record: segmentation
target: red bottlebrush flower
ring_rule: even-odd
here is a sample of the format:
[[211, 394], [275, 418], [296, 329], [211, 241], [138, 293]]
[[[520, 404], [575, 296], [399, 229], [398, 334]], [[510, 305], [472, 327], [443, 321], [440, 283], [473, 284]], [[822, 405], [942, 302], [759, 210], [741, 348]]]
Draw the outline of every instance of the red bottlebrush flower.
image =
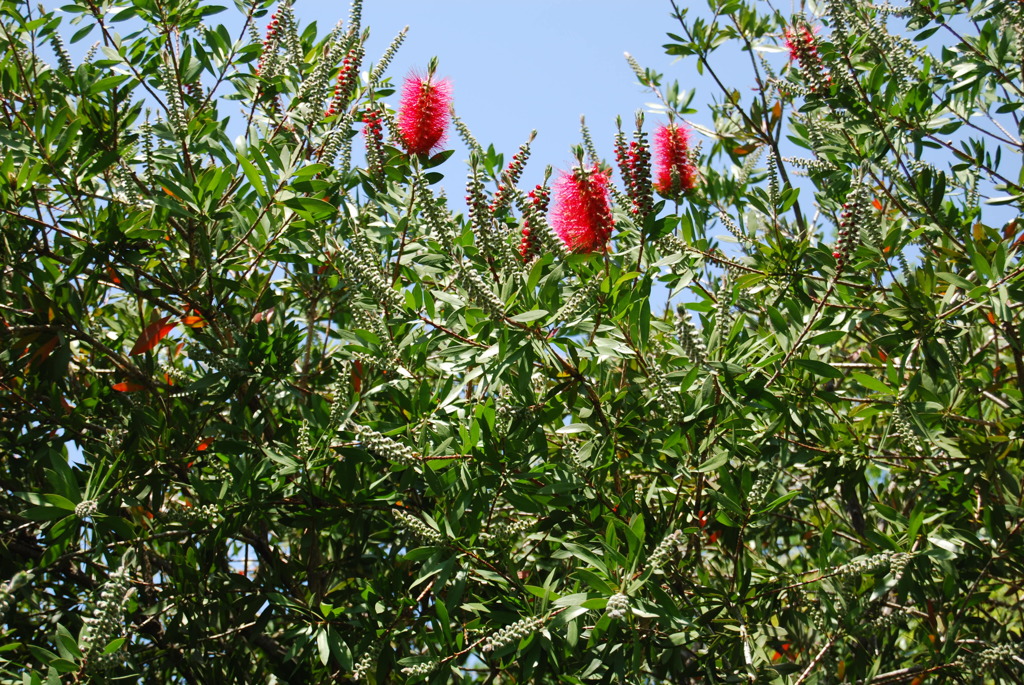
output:
[[787, 27], [784, 32], [784, 41], [790, 53], [790, 58], [796, 61], [800, 61], [803, 57], [817, 54], [817, 49], [814, 35], [810, 28], [805, 25], [794, 28], [792, 27]]
[[614, 225], [609, 202], [609, 176], [595, 166], [589, 170], [577, 167], [571, 172], [566, 172], [553, 186], [555, 205], [550, 222], [553, 229], [570, 251], [584, 253], [605, 249]]
[[784, 31], [784, 42], [789, 51], [791, 60], [797, 62], [803, 71], [809, 88], [812, 93], [818, 93], [827, 90], [831, 84], [831, 78], [818, 52], [817, 39], [813, 30], [805, 24], [792, 27], [787, 27]]
[[695, 187], [697, 178], [695, 168], [689, 157], [689, 133], [686, 128], [673, 124], [660, 127], [655, 133], [655, 144], [657, 155], [657, 176], [653, 186], [659, 193], [668, 197], [677, 197], [680, 193], [691, 190]]
[[451, 83], [447, 78], [436, 82], [432, 76], [423, 77], [413, 73], [404, 83], [397, 124], [400, 135], [409, 154], [429, 154], [444, 144], [449, 118], [449, 107], [451, 100]]

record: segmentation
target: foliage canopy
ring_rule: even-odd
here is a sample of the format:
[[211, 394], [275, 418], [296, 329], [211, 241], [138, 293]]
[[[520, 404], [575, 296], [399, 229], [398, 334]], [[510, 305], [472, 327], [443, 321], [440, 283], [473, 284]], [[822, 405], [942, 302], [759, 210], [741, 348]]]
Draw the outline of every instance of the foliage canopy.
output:
[[[1024, 5], [1006, 0], [916, 0], [905, 7], [829, 0], [789, 17], [762, 3], [715, 0], [697, 17], [673, 5], [667, 50], [718, 95], [690, 137], [689, 158], [657, 183], [676, 197], [654, 197], [645, 124], [597, 147], [583, 128], [580, 165], [612, 168], [613, 230], [607, 251], [568, 253], [546, 222], [540, 187], [531, 198], [517, 183], [530, 144], [509, 160], [455, 122], [471, 153], [465, 214], [439, 191], [452, 177], [451, 151], [409, 156], [395, 133], [395, 86], [384, 72], [402, 36], [373, 65], [364, 59], [360, 4], [328, 35], [298, 24], [291, 5], [277, 6], [269, 32], [257, 30], [272, 5], [238, 3], [240, 31], [216, 23], [223, 8], [190, 0], [81, 0], [54, 12], [19, 0], [0, 0], [0, 339], [0, 477], [2, 681], [32, 683], [121, 678], [146, 682], [395, 682], [1021, 682], [1024, 560], [1021, 476], [1024, 362], [1019, 212]], [[647, 118], [679, 123], [695, 112], [677, 82], [630, 62], [661, 103]], [[716, 50], [737, 47], [749, 55], [750, 72], [728, 78], [717, 70]], [[75, 65], [62, 40], [99, 42]], [[659, 134], [677, 150], [682, 134]]]

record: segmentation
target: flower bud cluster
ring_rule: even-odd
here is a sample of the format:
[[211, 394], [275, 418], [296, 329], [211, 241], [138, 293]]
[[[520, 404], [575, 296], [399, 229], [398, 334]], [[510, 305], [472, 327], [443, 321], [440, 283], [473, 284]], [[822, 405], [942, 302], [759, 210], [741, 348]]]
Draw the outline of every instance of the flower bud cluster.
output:
[[211, 504], [199, 506], [193, 506], [185, 502], [173, 502], [173, 506], [165, 507], [161, 512], [161, 517], [170, 522], [179, 523], [185, 525], [216, 522], [221, 520], [219, 508], [215, 505]]
[[743, 164], [736, 173], [735, 180], [738, 185], [745, 185], [753, 172], [756, 168], [766, 146], [758, 146], [745, 155]]
[[190, 358], [194, 360], [212, 367], [221, 372], [233, 378], [244, 377], [248, 372], [247, 366], [236, 358], [222, 354], [218, 354], [205, 347], [198, 345], [192, 345], [189, 350]]
[[384, 74], [406, 37], [408, 30], [408, 26], [406, 26], [394, 37], [387, 48], [375, 64], [369, 75], [369, 81], [371, 87], [379, 81]]
[[677, 529], [664, 538], [655, 549], [648, 558], [647, 564], [650, 569], [657, 569], [664, 565], [673, 555], [682, 552], [683, 536], [682, 531]]
[[256, 67], [255, 74], [260, 77], [269, 78], [276, 75], [279, 66], [278, 55], [278, 49], [281, 43], [281, 34], [280, 9], [271, 15], [262, 44], [262, 51]]
[[527, 519], [522, 519], [514, 520], [510, 518], [505, 518], [491, 524], [488, 532], [483, 535], [488, 541], [501, 543], [516, 539], [529, 529], [534, 525], [534, 521]]
[[337, 122], [325, 136], [319, 161], [331, 166], [341, 152], [341, 156], [337, 166], [346, 174], [350, 169], [352, 144], [347, 134], [355, 118], [355, 112], [344, 112], [341, 120]]
[[362, 121], [365, 125], [364, 130], [367, 164], [368, 170], [373, 178], [379, 183], [384, 183], [384, 162], [382, 121], [380, 111], [374, 107], [369, 107], [362, 113]]
[[732, 310], [732, 304], [734, 299], [733, 284], [736, 278], [735, 274], [736, 268], [727, 266], [722, 275], [718, 286], [715, 291], [715, 301], [713, 305], [714, 314], [713, 319], [713, 331], [712, 336], [720, 340], [726, 340], [729, 336], [734, 323], [734, 318]]
[[892, 424], [895, 429], [894, 434], [903, 444], [903, 445], [917, 454], [923, 454], [925, 451], [924, 445], [914, 429], [909, 416], [909, 412], [904, 401], [900, 400], [896, 405], [895, 410], [892, 414]]
[[403, 304], [401, 296], [391, 287], [387, 283], [376, 265], [366, 263], [344, 245], [336, 244], [335, 249], [336, 253], [348, 272], [349, 277], [365, 286], [383, 308], [401, 309]]
[[457, 236], [453, 227], [457, 223], [442, 204], [440, 199], [434, 196], [428, 187], [424, 186], [420, 188], [418, 199], [420, 208], [430, 234], [435, 236], [449, 254], [454, 254], [455, 248], [455, 243]]
[[858, 183], [854, 186], [843, 205], [838, 224], [838, 240], [833, 256], [837, 261], [839, 269], [845, 266], [857, 245], [861, 242], [861, 233], [863, 228], [869, 220], [871, 209], [868, 193], [864, 187]]
[[283, 34], [283, 44], [290, 63], [296, 68], [301, 68], [304, 56], [298, 32], [298, 26], [293, 7], [293, 0], [286, 0], [279, 7], [277, 11], [278, 30]]
[[666, 420], [673, 422], [678, 421], [682, 416], [680, 410], [680, 399], [676, 388], [672, 387], [663, 369], [657, 361], [647, 363], [648, 377], [654, 387], [654, 399]]
[[355, 681], [363, 680], [366, 676], [373, 664], [373, 656], [371, 652], [367, 651], [360, 658], [356, 663], [353, 669], [352, 678]]
[[529, 140], [520, 146], [517, 152], [503, 172], [496, 191], [488, 208], [491, 215], [507, 206], [515, 188], [521, 177], [530, 154], [530, 146], [536, 135], [536, 131], [532, 131]]
[[761, 508], [770, 489], [774, 481], [774, 472], [770, 471], [766, 471], [757, 477], [746, 497], [748, 507], [752, 510], [755, 511]]
[[990, 647], [976, 654], [970, 655], [963, 660], [965, 666], [970, 673], [979, 675], [983, 673], [987, 673], [999, 666], [1005, 664], [1015, 664], [1019, 668], [1021, 657], [1024, 653], [1020, 645], [1001, 644]]
[[59, 69], [70, 78], [74, 73], [74, 66], [62, 35], [59, 31], [54, 31], [51, 35], [50, 40], [50, 44], [53, 51], [57, 57]]
[[408, 447], [391, 438], [360, 424], [353, 424], [352, 430], [363, 444], [366, 450], [392, 462], [405, 465], [417, 465], [420, 461], [420, 455]]
[[184, 134], [187, 124], [187, 116], [181, 96], [175, 71], [169, 57], [165, 54], [158, 70], [166, 96], [169, 121], [172, 130], [180, 136]]
[[300, 458], [305, 459], [312, 451], [312, 445], [310, 439], [310, 429], [308, 420], [303, 420], [300, 426], [296, 440], [296, 451]]
[[600, 285], [598, 280], [594, 279], [580, 285], [572, 296], [555, 313], [552, 320], [569, 322], [575, 319], [577, 315], [592, 303]]
[[678, 254], [685, 254], [689, 249], [685, 242], [676, 236], [671, 234], [667, 234], [658, 239], [657, 243], [663, 254], [667, 255]]
[[881, 613], [877, 616], [862, 623], [862, 628], [864, 632], [869, 633], [887, 629], [893, 627], [905, 625], [911, 616], [908, 609], [902, 607], [890, 610], [885, 613]]
[[677, 310], [677, 330], [680, 344], [690, 361], [696, 365], [704, 365], [707, 360], [707, 349], [700, 333], [692, 321], [689, 312], [681, 304]]
[[33, 572], [29, 571], [19, 571], [6, 583], [0, 586], [0, 622], [2, 622], [14, 602], [14, 593], [32, 580], [34, 576]]
[[422, 544], [429, 545], [441, 545], [444, 541], [444, 536], [438, 531], [428, 525], [423, 521], [402, 509], [395, 508], [393, 512], [395, 518], [402, 527]]
[[84, 650], [90, 657], [99, 655], [109, 642], [122, 636], [124, 629], [124, 612], [127, 598], [131, 588], [129, 575], [131, 560], [122, 558], [121, 564], [117, 570], [111, 573], [107, 582], [103, 584], [91, 615], [83, 618], [87, 630], [83, 639]]
[[457, 133], [471, 153], [483, 154], [483, 149], [479, 142], [476, 140], [468, 126], [465, 123], [456, 113], [452, 107], [451, 113], [452, 121]]
[[97, 41], [92, 44], [87, 50], [82, 59], [82, 64], [90, 64], [94, 58], [97, 51], [99, 47], [100, 43]]
[[526, 638], [541, 628], [546, 622], [546, 617], [541, 616], [523, 619], [501, 629], [484, 639], [480, 647], [482, 652], [489, 653]]
[[609, 618], [614, 619], [621, 619], [626, 617], [630, 610], [630, 606], [629, 597], [622, 593], [616, 593], [609, 598], [606, 608]]
[[492, 217], [485, 191], [483, 181], [479, 172], [478, 162], [475, 155], [470, 164], [470, 173], [468, 174], [465, 200], [468, 210], [471, 228], [477, 245], [481, 252], [487, 259], [489, 264], [500, 259], [500, 247], [492, 225]]
[[409, 667], [402, 668], [401, 670], [404, 675], [411, 677], [428, 675], [434, 671], [438, 665], [438, 661], [432, 660]]
[[142, 177], [145, 182], [149, 183], [152, 179], [154, 167], [154, 136], [153, 127], [149, 120], [150, 111], [147, 107], [145, 122], [140, 126], [139, 131], [142, 142], [143, 150], [143, 162]]
[[75, 516], [80, 519], [85, 519], [93, 515], [98, 510], [98, 502], [95, 500], [83, 500], [76, 505], [74, 511]]
[[[384, 323], [383, 313], [378, 311], [373, 312], [357, 307], [352, 307], [352, 313], [355, 324], [360, 329], [372, 332], [379, 340], [379, 347], [384, 362], [392, 368], [402, 367], [402, 360], [397, 348], [392, 341], [390, 333]], [[379, 367], [383, 365], [380, 360], [374, 360], [374, 365]]]
[[833, 570], [833, 574], [843, 580], [855, 578], [861, 575], [886, 570], [897, 578], [901, 577], [907, 565], [912, 558], [911, 554], [892, 552], [883, 552], [878, 554], [856, 559]]
[[832, 162], [824, 158], [814, 158], [814, 159], [795, 157], [783, 157], [782, 160], [786, 163], [804, 170], [806, 172], [799, 172], [799, 175], [807, 176], [811, 173], [824, 174], [836, 171], [838, 167]]
[[351, 98], [358, 80], [359, 67], [365, 52], [361, 40], [346, 52], [341, 64], [335, 85], [332, 99], [325, 112], [324, 117], [333, 116], [340, 112]]
[[462, 277], [460, 282], [474, 301], [494, 320], [501, 321], [505, 319], [505, 305], [501, 300], [483, 280], [479, 274], [471, 268], [462, 268], [459, 272]]
[[[524, 216], [521, 232], [521, 240], [519, 248], [519, 252], [524, 264], [529, 262], [540, 253], [541, 242], [537, 234], [538, 230], [531, 225], [531, 216]], [[550, 188], [539, 183], [535, 188], [528, 193], [529, 202], [534, 211], [529, 214], [541, 217], [547, 212], [550, 199]]]
[[633, 140], [627, 145], [624, 133], [619, 129], [615, 137], [615, 149], [616, 159], [630, 202], [630, 213], [641, 222], [653, 209], [653, 191], [650, 147], [647, 138], [647, 134], [642, 130], [643, 114], [638, 112], [636, 119], [636, 129], [633, 134]]
[[341, 399], [346, 396], [348, 391], [346, 383], [339, 379], [330, 387], [331, 409], [328, 420], [327, 430], [331, 432], [335, 431], [340, 427], [342, 420], [347, 408], [345, 402]]

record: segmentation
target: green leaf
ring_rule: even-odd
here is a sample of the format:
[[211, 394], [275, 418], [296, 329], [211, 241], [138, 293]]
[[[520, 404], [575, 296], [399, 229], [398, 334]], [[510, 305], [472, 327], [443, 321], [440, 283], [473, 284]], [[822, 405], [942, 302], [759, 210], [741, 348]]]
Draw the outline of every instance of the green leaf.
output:
[[533, 310], [509, 317], [511, 321], [515, 321], [521, 323], [525, 323], [546, 317], [550, 313], [546, 310], [541, 309], [539, 310]]
[[888, 395], [894, 395], [897, 394], [882, 381], [876, 378], [861, 372], [852, 372], [849, 376], [868, 389]]
[[267, 197], [267, 192], [262, 179], [259, 173], [251, 162], [240, 154], [237, 159], [245, 175], [259, 196], [263, 197]]
[[589, 593], [575, 593], [558, 598], [553, 602], [553, 606], [560, 607], [569, 607], [580, 606], [590, 598]]
[[21, 512], [21, 516], [32, 521], [53, 521], [65, 518], [69, 515], [67, 510], [62, 508], [47, 506], [41, 506], [39, 507], [31, 507]]
[[953, 273], [941, 271], [936, 273], [939, 278], [960, 288], [966, 291], [969, 291], [976, 286], [969, 281]]
[[792, 360], [796, 365], [801, 366], [809, 370], [816, 375], [827, 378], [840, 379], [844, 377], [843, 373], [826, 363], [816, 360], [796, 358]]

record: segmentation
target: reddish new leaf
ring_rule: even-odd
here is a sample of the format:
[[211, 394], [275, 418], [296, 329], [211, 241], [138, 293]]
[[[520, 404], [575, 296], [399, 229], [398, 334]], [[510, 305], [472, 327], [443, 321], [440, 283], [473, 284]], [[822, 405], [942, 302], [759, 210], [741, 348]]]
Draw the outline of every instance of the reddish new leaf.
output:
[[55, 335], [52, 339], [43, 344], [33, 355], [29, 360], [27, 367], [31, 369], [40, 365], [45, 361], [56, 346], [59, 340], [59, 337]]
[[176, 323], [167, 323], [170, 317], [167, 316], [160, 319], [156, 319], [145, 328], [135, 343], [128, 356], [134, 356], [149, 351], [159, 343], [176, 325]]
[[112, 389], [119, 392], [131, 392], [145, 389], [145, 386], [134, 382], [120, 382], [112, 386]]

